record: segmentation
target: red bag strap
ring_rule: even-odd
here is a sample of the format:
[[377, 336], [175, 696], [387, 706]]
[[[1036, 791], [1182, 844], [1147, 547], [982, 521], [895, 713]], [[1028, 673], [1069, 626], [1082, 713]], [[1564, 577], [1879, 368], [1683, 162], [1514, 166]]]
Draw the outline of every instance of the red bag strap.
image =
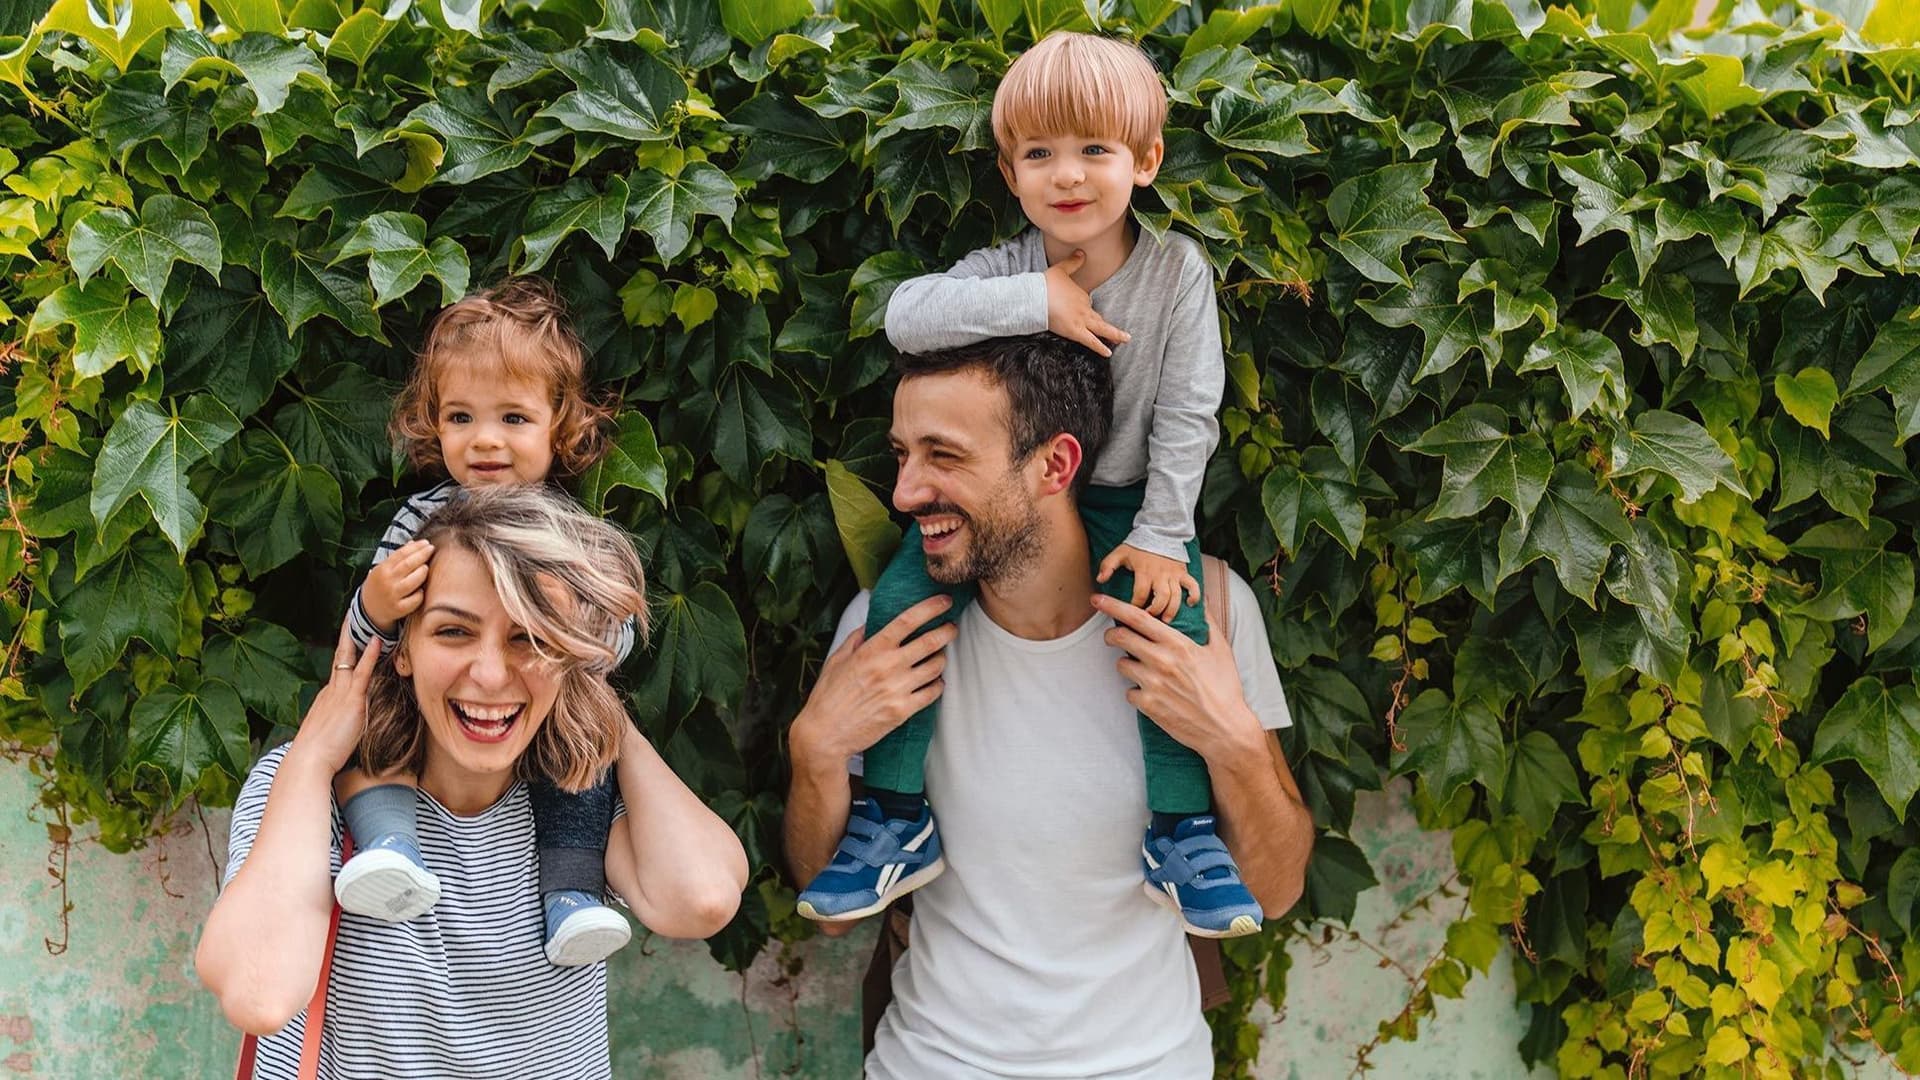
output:
[[[332, 908], [322, 964], [314, 994], [307, 1007], [302, 1050], [298, 1075], [299, 1080], [317, 1080], [321, 1043], [331, 970], [342, 910], [336, 901]], [[244, 1038], [236, 1070], [236, 1080], [252, 1080], [256, 1063], [258, 1038], [249, 1033]], [[342, 861], [350, 859], [353, 853], [351, 835], [342, 835]]]

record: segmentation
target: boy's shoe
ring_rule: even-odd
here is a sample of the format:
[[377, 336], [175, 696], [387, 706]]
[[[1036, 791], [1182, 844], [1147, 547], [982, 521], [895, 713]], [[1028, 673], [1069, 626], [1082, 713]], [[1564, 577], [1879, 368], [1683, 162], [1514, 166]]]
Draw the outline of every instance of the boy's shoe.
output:
[[430, 910], [439, 900], [441, 888], [438, 878], [425, 867], [420, 853], [412, 840], [397, 834], [387, 834], [360, 848], [343, 867], [333, 883], [336, 900], [344, 911], [390, 923], [406, 922]]
[[1262, 910], [1242, 881], [1231, 853], [1216, 834], [1214, 816], [1206, 814], [1185, 818], [1175, 826], [1173, 837], [1154, 836], [1149, 829], [1141, 849], [1147, 879], [1143, 888], [1155, 901], [1177, 913], [1187, 933], [1208, 938], [1228, 938], [1258, 933], [1262, 922]]
[[857, 920], [879, 912], [898, 897], [929, 883], [945, 869], [937, 827], [924, 798], [917, 819], [887, 818], [875, 801], [863, 797], [854, 801], [846, 835], [842, 838], [832, 861], [798, 897], [797, 912], [805, 918], [825, 922]]
[[627, 944], [631, 937], [631, 929], [625, 917], [587, 892], [576, 890], [556, 890], [545, 895], [545, 955], [551, 964], [564, 967], [584, 966], [602, 961]]

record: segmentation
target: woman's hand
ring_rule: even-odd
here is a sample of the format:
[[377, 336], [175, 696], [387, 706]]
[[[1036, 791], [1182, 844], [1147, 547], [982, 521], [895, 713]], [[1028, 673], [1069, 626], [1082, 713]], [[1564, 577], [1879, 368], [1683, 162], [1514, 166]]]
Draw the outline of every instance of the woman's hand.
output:
[[1157, 724], [1171, 737], [1212, 761], [1227, 755], [1258, 752], [1263, 736], [1258, 720], [1247, 705], [1230, 643], [1208, 613], [1209, 645], [1202, 646], [1143, 610], [1099, 593], [1093, 598], [1096, 609], [1117, 622], [1104, 636], [1105, 642], [1128, 653], [1118, 663], [1118, 670], [1136, 688], [1127, 692], [1127, 701]]
[[347, 624], [343, 623], [336, 648], [329, 680], [321, 689], [310, 706], [294, 739], [294, 749], [337, 772], [351, 760], [360, 742], [366, 726], [367, 691], [382, 645], [376, 637], [363, 652], [356, 652]]

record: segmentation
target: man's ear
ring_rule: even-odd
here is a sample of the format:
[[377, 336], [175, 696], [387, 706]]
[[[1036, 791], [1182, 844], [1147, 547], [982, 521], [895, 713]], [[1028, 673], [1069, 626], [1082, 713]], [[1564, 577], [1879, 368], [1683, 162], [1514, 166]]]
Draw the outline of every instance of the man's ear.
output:
[[1137, 187], [1148, 187], [1153, 183], [1164, 160], [1165, 150], [1164, 138], [1156, 137], [1148, 152], [1136, 159], [1135, 177], [1134, 181]]
[[1052, 437], [1035, 450], [1036, 459], [1041, 463], [1039, 495], [1052, 495], [1071, 490], [1080, 471], [1086, 464], [1082, 447], [1074, 435], [1063, 432]]

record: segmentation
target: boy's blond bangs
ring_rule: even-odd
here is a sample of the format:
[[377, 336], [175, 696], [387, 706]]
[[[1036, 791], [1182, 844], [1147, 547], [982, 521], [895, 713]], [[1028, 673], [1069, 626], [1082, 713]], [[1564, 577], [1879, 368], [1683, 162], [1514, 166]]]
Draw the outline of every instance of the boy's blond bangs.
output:
[[992, 125], [1001, 155], [1010, 158], [1020, 139], [1068, 134], [1113, 139], [1126, 145], [1137, 158], [1145, 155], [1163, 132], [1167, 109], [1166, 94], [1155, 65], [1136, 45], [1125, 41], [1076, 32], [1057, 32], [1045, 38], [1015, 60], [996, 92], [992, 108]]

